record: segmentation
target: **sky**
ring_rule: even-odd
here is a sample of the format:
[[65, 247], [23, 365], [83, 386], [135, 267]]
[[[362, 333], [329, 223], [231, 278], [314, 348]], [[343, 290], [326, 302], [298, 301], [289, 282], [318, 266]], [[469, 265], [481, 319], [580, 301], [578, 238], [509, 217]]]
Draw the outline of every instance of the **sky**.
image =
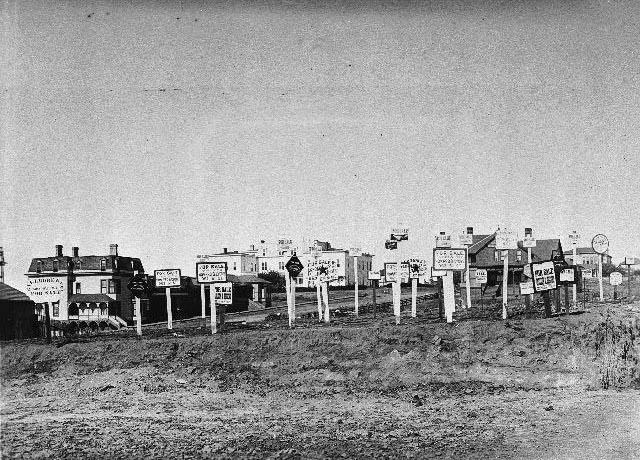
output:
[[141, 258], [147, 272], [162, 268], [181, 268], [184, 274], [194, 275], [196, 254], [247, 248], [261, 240], [316, 238], [346, 248], [357, 246], [374, 254], [377, 267], [391, 255], [383, 247], [392, 226], [401, 222], [410, 228], [409, 242], [400, 243], [402, 256], [429, 258], [437, 232], [460, 233], [469, 225], [482, 235], [504, 226], [523, 236], [524, 227], [532, 227], [537, 238], [561, 238], [568, 246], [568, 234], [578, 230], [586, 247], [597, 232], [608, 236], [613, 260], [640, 255], [640, 1], [334, 1], [191, 2], [185, 1], [1, 1], [0, 45], [0, 244], [6, 252], [6, 283], [24, 289], [30, 259], [54, 255], [54, 245], [79, 246], [81, 255], [106, 254], [110, 243], [118, 243], [121, 255]]

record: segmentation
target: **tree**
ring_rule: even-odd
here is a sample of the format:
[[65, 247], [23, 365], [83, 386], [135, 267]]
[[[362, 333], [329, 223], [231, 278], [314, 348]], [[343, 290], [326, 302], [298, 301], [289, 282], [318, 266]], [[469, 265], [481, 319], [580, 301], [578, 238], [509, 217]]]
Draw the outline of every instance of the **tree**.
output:
[[276, 271], [270, 271], [268, 272], [259, 273], [258, 277], [270, 282], [272, 285], [272, 290], [278, 292], [285, 291], [286, 287], [286, 280], [284, 276], [280, 273]]

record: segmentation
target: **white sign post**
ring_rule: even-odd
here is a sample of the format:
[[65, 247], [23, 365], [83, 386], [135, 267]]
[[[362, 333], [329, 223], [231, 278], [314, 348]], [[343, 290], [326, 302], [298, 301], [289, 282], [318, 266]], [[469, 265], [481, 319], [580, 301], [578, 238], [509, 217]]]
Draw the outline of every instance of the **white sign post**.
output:
[[517, 238], [514, 232], [504, 229], [498, 229], [495, 240], [496, 244], [496, 250], [501, 250], [504, 258], [503, 267], [503, 312], [502, 316], [505, 321], [507, 319], [508, 289], [509, 261], [509, 250], [517, 249]]
[[[536, 246], [536, 241], [535, 237], [533, 237], [531, 228], [525, 228], [525, 235], [523, 239], [523, 247], [527, 248], [528, 259], [527, 259], [530, 265], [532, 262], [532, 248]], [[531, 294], [527, 294], [525, 298], [525, 302], [527, 307], [529, 307], [531, 302], [532, 296]]]
[[318, 259], [322, 253], [318, 247], [313, 247], [311, 253], [313, 259], [310, 263], [308, 269], [309, 279], [314, 278], [315, 280], [318, 313], [319, 317], [319, 321], [322, 322], [323, 313], [322, 308], [321, 289], [321, 285], [318, 278]]
[[417, 317], [417, 286], [419, 278], [424, 278], [427, 274], [428, 268], [426, 260], [422, 259], [409, 259], [408, 262], [409, 273], [409, 277], [412, 283], [412, 312], [411, 314], [413, 318]]
[[[400, 252], [398, 250], [396, 257], [396, 280], [394, 285], [394, 315], [396, 324], [400, 324], [401, 310], [401, 285], [402, 277], [400, 276], [401, 264]], [[404, 241], [408, 240], [409, 228], [403, 224], [399, 224], [391, 230], [391, 240], [400, 241]]]
[[329, 290], [329, 282], [337, 279], [338, 275], [337, 262], [332, 259], [322, 259], [322, 258], [317, 261], [316, 270], [317, 268], [317, 278], [322, 287], [322, 295], [325, 305], [324, 319], [325, 323], [330, 323]]
[[433, 253], [433, 269], [446, 271], [443, 277], [444, 305], [446, 319], [449, 323], [453, 321], [453, 314], [455, 310], [455, 293], [453, 281], [453, 271], [463, 271], [468, 268], [467, 263], [467, 248], [434, 248]]
[[[580, 236], [575, 230], [568, 236], [571, 241], [572, 248], [573, 264], [574, 266], [577, 265], [577, 248], [580, 240]], [[574, 283], [572, 290], [572, 296], [573, 306], [577, 305], [577, 287]]]
[[603, 292], [603, 278], [602, 274], [603, 254], [608, 250], [609, 244], [608, 238], [603, 234], [598, 234], [593, 237], [592, 242], [592, 247], [595, 252], [599, 254], [599, 264], [598, 271], [599, 289], [600, 299], [601, 303], [604, 299]]
[[155, 284], [157, 288], [165, 288], [167, 315], [167, 327], [170, 331], [172, 328], [172, 314], [171, 291], [171, 287], [178, 288], [181, 286], [181, 273], [180, 269], [164, 269], [154, 271]]
[[[227, 262], [198, 262], [196, 265], [196, 270], [197, 280], [201, 287], [202, 317], [206, 319], [205, 300], [205, 289], [207, 284], [212, 285], [215, 283], [226, 282], [227, 280]], [[212, 334], [217, 333], [217, 309], [214, 289], [210, 288], [211, 330]]]
[[349, 253], [353, 256], [354, 270], [354, 279], [355, 293], [354, 308], [356, 318], [359, 314], [359, 297], [358, 299], [359, 291], [358, 268], [358, 259], [361, 254], [361, 248], [350, 248]]
[[[471, 309], [472, 304], [471, 303], [471, 297], [470, 274], [468, 268], [465, 272], [466, 297], [467, 303], [467, 309]], [[470, 247], [473, 243], [473, 236], [472, 229], [470, 226], [467, 233], [460, 235], [460, 243], [466, 247]], [[469, 265], [469, 263], [466, 264]]]

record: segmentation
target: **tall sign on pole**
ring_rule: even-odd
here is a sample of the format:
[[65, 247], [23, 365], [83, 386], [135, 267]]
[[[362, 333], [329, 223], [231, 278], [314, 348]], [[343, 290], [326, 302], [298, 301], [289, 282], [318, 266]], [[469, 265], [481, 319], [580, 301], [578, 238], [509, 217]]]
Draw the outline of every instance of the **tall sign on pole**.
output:
[[498, 228], [495, 239], [496, 243], [496, 250], [502, 251], [503, 263], [503, 285], [502, 289], [503, 293], [503, 309], [502, 316], [505, 321], [507, 318], [508, 290], [509, 262], [509, 250], [517, 249], [517, 239], [515, 233], [505, 228], [502, 229]]
[[[397, 276], [394, 285], [394, 312], [396, 324], [400, 324], [401, 308], [401, 281], [402, 277], [400, 276], [401, 266], [400, 254], [398, 250], [396, 257], [396, 272]], [[390, 241], [400, 242], [408, 240], [409, 228], [403, 224], [398, 224], [391, 230]], [[397, 243], [394, 249], [398, 249]]]
[[359, 294], [358, 265], [358, 259], [362, 253], [360, 248], [350, 248], [349, 252], [352, 257], [353, 255], [354, 273], [354, 277], [355, 295], [354, 306], [355, 316], [359, 315]]
[[165, 288], [167, 316], [167, 329], [172, 330], [172, 313], [171, 292], [171, 288], [177, 288], [181, 287], [181, 273], [180, 269], [163, 269], [161, 270], [155, 270], [154, 273], [155, 284], [156, 288]]
[[[473, 245], [473, 227], [467, 227], [466, 234], [460, 235], [460, 244], [468, 248]], [[471, 309], [471, 288], [469, 268], [465, 272], [466, 297], [467, 299], [467, 309]], [[469, 260], [467, 264], [469, 265]]]
[[[528, 259], [528, 263], [531, 264], [532, 262], [532, 248], [536, 246], [536, 240], [532, 234], [532, 228], [527, 227], [524, 232], [523, 247], [527, 248]], [[525, 298], [525, 302], [527, 307], [529, 307], [531, 302], [532, 294], [527, 294]]]
[[[580, 236], [575, 230], [568, 236], [571, 242], [572, 248], [572, 265], [577, 265], [576, 258], [577, 260], [577, 248], [580, 240]], [[574, 307], [577, 303], [577, 288], [576, 284], [573, 284], [572, 291], [572, 300]]]
[[411, 314], [413, 318], [417, 317], [417, 288], [418, 280], [427, 276], [428, 268], [427, 261], [423, 259], [408, 259], [409, 273], [409, 277], [412, 283], [412, 312]]
[[295, 323], [295, 305], [296, 283], [296, 279], [303, 270], [304, 266], [296, 255], [293, 255], [285, 265], [285, 267], [288, 273], [287, 278], [288, 281], [287, 286], [288, 287], [287, 294], [289, 301], [289, 327], [292, 328]]
[[624, 265], [628, 266], [627, 267], [627, 300], [630, 301], [631, 299], [631, 289], [630, 285], [631, 281], [631, 266], [640, 263], [640, 260], [637, 259], [633, 257], [625, 257]]
[[434, 248], [433, 253], [433, 270], [440, 270], [446, 272], [443, 276], [444, 305], [445, 315], [446, 319], [449, 323], [453, 321], [453, 313], [455, 310], [455, 296], [453, 280], [453, 272], [467, 270], [468, 266], [467, 247], [463, 248]]
[[227, 262], [198, 262], [196, 265], [196, 270], [197, 280], [201, 287], [202, 317], [206, 319], [205, 302], [206, 295], [205, 290], [206, 285], [210, 285], [211, 330], [212, 334], [217, 333], [217, 313], [215, 289], [216, 288], [212, 287], [215, 283], [223, 283], [227, 282]]
[[137, 335], [142, 336], [141, 302], [141, 297], [148, 292], [147, 276], [144, 274], [140, 274], [136, 271], [134, 271], [134, 275], [126, 286], [135, 298], [135, 307], [136, 325]]
[[602, 273], [603, 255], [608, 249], [609, 245], [609, 241], [607, 237], [603, 234], [598, 234], [593, 237], [592, 242], [592, 247], [595, 252], [599, 254], [599, 264], [598, 271], [599, 289], [600, 299], [601, 303], [604, 299], [603, 294], [603, 280]]

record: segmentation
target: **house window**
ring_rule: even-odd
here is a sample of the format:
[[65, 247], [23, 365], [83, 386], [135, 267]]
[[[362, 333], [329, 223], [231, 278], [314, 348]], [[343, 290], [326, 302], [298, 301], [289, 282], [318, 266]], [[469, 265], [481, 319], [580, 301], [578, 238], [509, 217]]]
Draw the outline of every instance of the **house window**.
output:
[[237, 269], [237, 264], [235, 261], [233, 265], [233, 270], [236, 271]]
[[75, 293], [77, 294], [81, 294], [81, 284], [80, 282], [76, 282], [75, 285]]
[[42, 271], [42, 261], [37, 261], [36, 266], [36, 271], [37, 273], [41, 273]]
[[58, 260], [54, 260], [53, 262], [53, 266], [52, 270], [55, 272], [57, 272], [59, 268], [59, 264]]
[[261, 270], [267, 270], [267, 263], [265, 262], [261, 262]]
[[106, 259], [101, 259], [100, 262], [100, 270], [102, 271], [106, 271]]
[[300, 277], [296, 279], [297, 283], [298, 284], [303, 284], [303, 277]]
[[120, 282], [119, 278], [114, 280], [108, 280], [108, 293], [111, 294], [120, 294]]
[[495, 250], [494, 255], [494, 261], [503, 261], [504, 259], [504, 255], [502, 250]]
[[517, 261], [521, 261], [522, 259], [522, 251], [518, 250], [516, 255]]
[[280, 270], [284, 270], [284, 262], [280, 261], [282, 262], [279, 262], [279, 268]]
[[476, 262], [476, 256], [475, 254], [473, 255], [468, 256], [470, 257], [470, 262], [471, 264], [475, 264]]
[[109, 293], [108, 292], [107, 288], [108, 284], [108, 280], [101, 280], [101, 288], [100, 292], [103, 294]]
[[51, 304], [53, 305], [53, 309], [52, 316], [55, 317], [59, 317], [59, 302], [58, 302]]

